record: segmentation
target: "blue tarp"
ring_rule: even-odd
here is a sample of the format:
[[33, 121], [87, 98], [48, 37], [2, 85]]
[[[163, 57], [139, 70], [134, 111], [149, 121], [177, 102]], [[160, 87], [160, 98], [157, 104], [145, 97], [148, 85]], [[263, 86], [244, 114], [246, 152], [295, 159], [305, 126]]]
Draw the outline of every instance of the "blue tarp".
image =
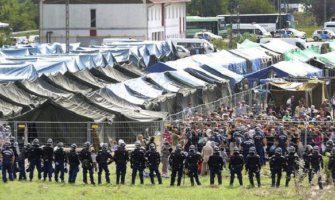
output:
[[298, 61], [283, 61], [266, 68], [259, 71], [245, 76], [245, 78], [249, 80], [250, 81], [259, 81], [260, 79], [264, 79], [269, 78], [270, 73], [272, 72], [276, 73], [276, 78], [281, 78], [289, 76], [296, 77], [322, 77], [323, 75], [323, 71], [306, 63], [305, 63]]
[[145, 71], [152, 73], [162, 72], [169, 71], [175, 71], [176, 69], [171, 67], [164, 63], [160, 62], [158, 63], [157, 63], [149, 67], [145, 68]]

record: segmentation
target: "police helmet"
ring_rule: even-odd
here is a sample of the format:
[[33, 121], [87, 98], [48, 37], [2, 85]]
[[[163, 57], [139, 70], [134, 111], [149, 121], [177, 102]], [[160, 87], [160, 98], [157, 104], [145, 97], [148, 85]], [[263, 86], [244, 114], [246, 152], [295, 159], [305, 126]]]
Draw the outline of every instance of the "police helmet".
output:
[[247, 131], [244, 135], [245, 140], [246, 139], [250, 139], [251, 138], [248, 132]]
[[335, 147], [333, 147], [332, 150], [331, 154], [332, 152], [332, 155], [335, 155]]
[[135, 147], [136, 149], [140, 149], [141, 145], [140, 142], [136, 141], [138, 142], [135, 142]]
[[186, 132], [190, 132], [191, 130], [190, 126], [189, 128], [188, 126], [185, 130]]
[[332, 140], [328, 140], [326, 143], [326, 147], [333, 147], [334, 146], [334, 142]]
[[31, 143], [27, 143], [26, 146], [27, 149], [31, 148]]
[[256, 148], [254, 147], [250, 147], [249, 150], [250, 155], [251, 154], [255, 154], [256, 152]]
[[290, 146], [288, 149], [288, 153], [295, 153], [295, 147], [294, 146]]
[[182, 148], [181, 144], [177, 144], [176, 146], [176, 150], [181, 150]]
[[15, 141], [15, 137], [11, 136], [10, 138], [10, 142], [12, 145]]
[[50, 137], [47, 141], [47, 145], [50, 146], [53, 144], [53, 141]]
[[33, 141], [33, 145], [36, 146], [40, 145], [39, 144], [39, 141], [36, 137]]
[[279, 146], [277, 149], [276, 147], [275, 154], [283, 155], [282, 154], [282, 150]]
[[233, 149], [234, 153], [239, 153], [239, 148], [238, 147], [234, 147], [234, 151]]
[[219, 153], [220, 152], [220, 148], [217, 146], [215, 146], [214, 149], [214, 153]]
[[190, 145], [189, 150], [191, 152], [195, 152], [195, 146], [194, 145]]
[[219, 130], [216, 126], [213, 131], [215, 132], [219, 132]]
[[313, 152], [319, 152], [319, 147], [318, 146], [314, 146], [313, 148]]
[[108, 149], [108, 145], [105, 143], [103, 143], [102, 146], [102, 150], [106, 150], [105, 151]]
[[156, 150], [156, 147], [154, 143], [152, 143], [149, 145], [149, 149], [152, 150]]
[[313, 149], [314, 148], [310, 145], [306, 145], [305, 150], [307, 152], [311, 152]]
[[11, 145], [12, 144], [8, 141], [6, 141], [3, 146], [5, 149], [9, 149]]
[[71, 149], [74, 150], [78, 147], [77, 146], [74, 142], [72, 145], [71, 143]]
[[57, 145], [58, 148], [63, 148], [64, 146], [63, 142], [59, 142]]
[[86, 141], [88, 142], [86, 142], [83, 144], [83, 148], [88, 149], [89, 149], [90, 145], [90, 142]]
[[123, 139], [119, 139], [118, 142], [119, 147], [120, 146], [124, 143], [125, 143]]

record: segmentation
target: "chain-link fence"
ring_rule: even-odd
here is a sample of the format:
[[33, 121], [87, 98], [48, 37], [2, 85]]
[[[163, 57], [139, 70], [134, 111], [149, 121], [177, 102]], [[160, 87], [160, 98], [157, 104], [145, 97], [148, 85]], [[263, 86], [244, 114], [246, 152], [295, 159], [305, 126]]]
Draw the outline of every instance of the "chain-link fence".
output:
[[13, 122], [2, 122], [2, 127], [6, 127], [6, 130], [1, 132], [1, 140], [3, 141], [8, 140], [12, 135], [21, 147], [25, 144], [31, 143], [33, 139], [38, 138], [41, 144], [45, 144], [49, 138], [52, 138], [54, 143], [63, 142], [66, 147], [74, 143], [80, 146], [87, 141], [97, 145], [101, 143], [108, 143], [113, 144], [116, 140], [122, 139], [127, 143], [131, 143], [135, 142], [138, 135], [141, 134], [146, 138], [161, 134], [163, 127], [163, 121], [147, 122], [132, 122], [132, 121], [96, 123], [92, 122], [20, 122], [17, 121]]
[[223, 107], [227, 107], [234, 108], [243, 102], [251, 108], [257, 106], [261, 108], [265, 108], [266, 101], [267, 97], [267, 84], [263, 85], [260, 85], [256, 87], [222, 98], [210, 103], [206, 104], [199, 105], [194, 107], [187, 107], [182, 111], [168, 116], [168, 120], [184, 120], [190, 117], [195, 114], [201, 114], [206, 116], [213, 112], [216, 112]]

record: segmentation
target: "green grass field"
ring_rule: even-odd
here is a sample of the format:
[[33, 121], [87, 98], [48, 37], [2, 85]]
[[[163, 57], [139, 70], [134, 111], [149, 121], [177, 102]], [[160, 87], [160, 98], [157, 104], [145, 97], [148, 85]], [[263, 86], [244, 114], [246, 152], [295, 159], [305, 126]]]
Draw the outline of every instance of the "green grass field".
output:
[[[105, 184], [93, 186], [91, 185], [84, 185], [82, 182], [82, 171], [79, 172], [76, 185], [72, 185], [52, 182], [43, 182], [35, 179], [31, 182], [10, 182], [6, 184], [0, 183], [0, 199], [17, 200], [70, 200], [93, 200], [114, 199], [137, 200], [141, 199], [154, 200], [226, 200], [234, 199], [243, 200], [269, 199], [273, 200], [290, 199], [295, 200], [304, 199], [334, 199], [335, 191], [333, 185], [322, 191], [317, 189], [313, 189], [306, 183], [298, 189], [294, 185], [293, 179], [287, 189], [284, 185], [285, 172], [282, 179], [281, 188], [275, 189], [270, 187], [270, 177], [264, 174], [268, 174], [268, 170], [263, 170], [263, 174], [261, 177], [262, 184], [262, 188], [249, 188], [249, 183], [246, 175], [244, 173], [244, 186], [240, 187], [236, 179], [233, 187], [229, 187], [228, 171], [224, 171], [223, 176], [223, 186], [209, 186], [209, 176], [201, 177], [202, 186], [191, 187], [188, 177], [186, 177], [185, 184], [180, 187], [169, 187], [170, 179], [163, 179], [163, 185], [151, 185], [149, 178], [145, 178], [145, 185], [139, 185], [139, 180], [137, 179], [137, 185], [133, 186], [130, 185], [131, 174], [129, 169], [126, 176], [126, 185], [117, 186], [115, 183], [115, 171], [114, 164], [111, 165], [111, 178], [112, 184]], [[95, 179], [97, 183], [97, 175], [95, 172]]]

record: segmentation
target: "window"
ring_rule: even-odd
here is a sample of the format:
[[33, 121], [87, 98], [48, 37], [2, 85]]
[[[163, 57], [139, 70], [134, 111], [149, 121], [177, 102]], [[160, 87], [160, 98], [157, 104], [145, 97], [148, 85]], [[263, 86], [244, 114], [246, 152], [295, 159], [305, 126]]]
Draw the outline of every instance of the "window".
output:
[[96, 9], [91, 9], [90, 12], [91, 22], [90, 25], [91, 23], [91, 28], [95, 28], [96, 26]]

